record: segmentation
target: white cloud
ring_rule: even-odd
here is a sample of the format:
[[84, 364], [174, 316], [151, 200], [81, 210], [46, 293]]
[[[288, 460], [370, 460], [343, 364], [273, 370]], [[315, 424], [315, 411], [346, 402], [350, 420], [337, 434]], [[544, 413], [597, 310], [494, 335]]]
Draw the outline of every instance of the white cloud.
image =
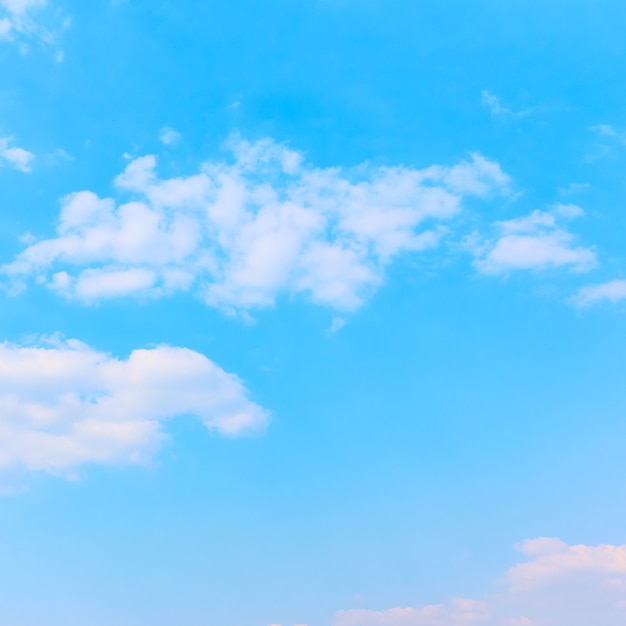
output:
[[0, 39], [5, 39], [9, 38], [12, 28], [12, 23], [7, 17], [0, 19]]
[[610, 125], [606, 124], [597, 124], [599, 125], [590, 126], [589, 129], [590, 131], [605, 137], [617, 137], [618, 135], [617, 131]]
[[76, 341], [54, 337], [32, 347], [5, 343], [0, 344], [0, 470], [19, 468], [66, 473], [85, 463], [113, 464], [146, 462], [164, 441], [162, 425], [165, 420], [182, 415], [193, 415], [202, 421], [206, 427], [227, 436], [235, 436], [262, 429], [268, 418], [267, 412], [249, 400], [243, 384], [236, 376], [227, 373], [203, 355], [188, 349], [165, 346], [133, 351], [125, 361]]
[[252, 144], [234, 137], [229, 144], [233, 159], [204, 163], [199, 173], [186, 177], [164, 179], [158, 178], [156, 156], [135, 158], [115, 181], [119, 191], [132, 199], [120, 203], [85, 190], [63, 198], [56, 237], [31, 244], [3, 271], [19, 282], [32, 276], [69, 297], [94, 300], [133, 294], [156, 297], [179, 291], [193, 291], [210, 305], [232, 312], [272, 305], [279, 294], [303, 294], [313, 301], [340, 310], [354, 310], [382, 283], [385, 268], [399, 255], [434, 248], [446, 231], [444, 225], [461, 211], [463, 199], [469, 196], [484, 197], [506, 190], [510, 180], [496, 164], [475, 153], [469, 160], [452, 167], [435, 166], [420, 170], [404, 167], [317, 168], [306, 164], [302, 154], [266, 139]]
[[591, 185], [588, 183], [572, 183], [567, 186], [558, 188], [559, 194], [564, 195], [574, 195], [582, 193], [587, 191], [591, 189]]
[[159, 133], [159, 140], [165, 145], [170, 145], [176, 143], [181, 137], [180, 133], [171, 128], [166, 126], [161, 129]]
[[490, 112], [493, 116], [500, 117], [504, 117], [523, 118], [533, 113], [537, 109], [526, 109], [519, 111], [514, 111], [504, 106], [498, 96], [487, 90], [481, 90], [481, 102]]
[[33, 154], [22, 148], [13, 145], [13, 137], [0, 137], [0, 164], [7, 164], [14, 168], [24, 172], [29, 172], [31, 169], [31, 164], [34, 158], [35, 158]]
[[483, 600], [457, 599], [445, 605], [435, 605], [410, 608], [397, 608], [379, 611], [357, 610], [341, 611], [336, 614], [335, 626], [467, 626], [471, 625], [494, 626], [588, 626], [595, 623], [604, 626], [622, 626], [626, 621], [626, 546], [603, 545], [599, 546], [568, 545], [557, 539], [541, 538], [524, 542], [517, 548], [530, 559], [513, 567], [505, 574], [504, 590], [496, 594], [486, 595]]
[[499, 97], [486, 90], [481, 91], [481, 100], [482, 104], [488, 108], [493, 115], [501, 115], [512, 114], [511, 110], [503, 106]]
[[0, 6], [4, 7], [9, 13], [16, 15], [23, 15], [32, 10], [46, 6], [48, 0], [0, 0]]
[[[22, 41], [20, 49], [24, 53], [28, 51], [28, 47], [23, 41], [33, 38], [44, 44], [53, 44], [59, 32], [68, 28], [70, 24], [69, 18], [64, 18], [59, 11], [43, 11], [50, 6], [47, 0], [0, 0], [0, 40], [17, 41]], [[62, 61], [63, 55], [62, 51], [56, 51], [56, 61]], [[46, 17], [47, 25], [43, 25], [43, 19], [34, 19], [43, 13]]]
[[579, 272], [587, 272], [597, 265], [596, 254], [590, 249], [578, 245], [576, 236], [569, 232], [561, 223], [584, 214], [581, 208], [575, 205], [557, 204], [549, 212], [535, 211], [528, 215], [506, 221], [497, 222], [493, 225], [496, 233], [495, 238], [485, 241], [476, 240], [471, 243], [476, 259], [475, 264], [479, 271], [485, 274], [504, 274], [517, 270], [533, 270], [538, 271], [559, 268], [564, 268]]
[[572, 300], [573, 304], [582, 307], [590, 306], [605, 301], [613, 303], [626, 299], [626, 280], [614, 280], [601, 284], [588, 286], [581, 288]]
[[539, 538], [526, 541], [517, 546], [518, 550], [533, 560], [514, 566], [506, 575], [511, 591], [515, 593], [524, 593], [558, 585], [565, 581], [570, 583], [580, 576], [600, 577], [589, 582], [593, 585], [607, 585], [607, 588], [626, 590], [626, 546], [615, 546], [611, 545], [589, 546], [581, 545], [569, 546], [561, 540], [552, 538]]
[[0, 37], [8, 39], [12, 38], [17, 34], [21, 34], [31, 32], [36, 28], [31, 17], [31, 13], [46, 6], [48, 0], [0, 0], [0, 15], [2, 18], [0, 21]]
[[340, 317], [334, 317], [332, 321], [331, 325], [329, 329], [329, 332], [333, 333], [337, 332], [343, 328], [346, 324], [347, 323], [345, 319]]
[[489, 609], [488, 604], [467, 599], [455, 599], [448, 605], [433, 605], [414, 608], [397, 608], [380, 611], [359, 610], [339, 611], [336, 617], [335, 626], [460, 626], [468, 624], [483, 623], [489, 618]]
[[594, 162], [612, 153], [615, 146], [620, 146], [626, 144], [626, 134], [622, 129], [618, 130], [611, 125], [603, 123], [588, 127], [588, 130], [596, 135], [597, 139], [594, 146], [592, 146], [585, 156], [586, 162]]
[[573, 219], [584, 215], [584, 210], [580, 206], [573, 204], [558, 203], [553, 205], [552, 205], [551, 209], [557, 217], [561, 217], [567, 219]]

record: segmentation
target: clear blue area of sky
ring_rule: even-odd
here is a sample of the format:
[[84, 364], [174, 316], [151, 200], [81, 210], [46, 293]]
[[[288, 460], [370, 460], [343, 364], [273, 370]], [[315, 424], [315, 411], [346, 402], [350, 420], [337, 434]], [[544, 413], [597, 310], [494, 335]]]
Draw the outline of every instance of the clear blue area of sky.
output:
[[[121, 300], [83, 307], [34, 284], [18, 295], [1, 295], [0, 339], [15, 342], [57, 331], [124, 358], [134, 348], [164, 343], [198, 350], [243, 379], [256, 401], [273, 412], [272, 423], [264, 436], [232, 440], [212, 435], [191, 418], [169, 422], [170, 440], [150, 467], [86, 467], [76, 482], [46, 475], [33, 477], [26, 494], [0, 499], [0, 622], [9, 626], [110, 626], [329, 624], [338, 608], [405, 606], [480, 594], [516, 559], [511, 545], [532, 536], [556, 536], [573, 543], [623, 543], [626, 514], [624, 304], [579, 310], [565, 302], [582, 284], [626, 277], [626, 144], [589, 130], [601, 123], [626, 131], [625, 4], [616, 0], [439, 0], [288, 0], [65, 2], [54, 3], [73, 23], [58, 39], [64, 61], [35, 43], [26, 55], [10, 42], [0, 42], [0, 131], [38, 156], [31, 174], [0, 168], [0, 251], [6, 263], [21, 249], [20, 234], [53, 235], [60, 197], [83, 188], [111, 195], [113, 178], [127, 165], [122, 154], [158, 154], [163, 175], [193, 174], [202, 161], [219, 155], [222, 142], [234, 131], [251, 140], [269, 136], [302, 151], [317, 166], [454, 164], [475, 150], [498, 163], [511, 177], [519, 198], [486, 204], [490, 220], [509, 219], [558, 202], [574, 202], [586, 210], [575, 229], [601, 260], [592, 277], [560, 272], [527, 272], [506, 277], [479, 276], [467, 256], [438, 254], [436, 262], [404, 256], [391, 266], [379, 291], [335, 333], [328, 332], [333, 312], [299, 298], [282, 297], [247, 325], [184, 294], [161, 300]], [[483, 89], [498, 96], [505, 107], [527, 115], [496, 116], [480, 101]], [[162, 146], [157, 136], [164, 125], [182, 134], [176, 145]], [[568, 196], [559, 191], [574, 184], [587, 186]]]

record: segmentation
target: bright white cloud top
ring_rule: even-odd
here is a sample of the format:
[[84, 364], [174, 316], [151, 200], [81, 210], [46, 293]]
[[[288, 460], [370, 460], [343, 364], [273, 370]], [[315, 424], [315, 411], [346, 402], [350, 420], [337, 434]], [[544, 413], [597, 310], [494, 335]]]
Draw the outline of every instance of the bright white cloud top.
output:
[[78, 341], [54, 338], [37, 346], [24, 346], [5, 343], [0, 345], [0, 469], [18, 468], [63, 472], [87, 463], [112, 464], [142, 463], [147, 461], [165, 440], [162, 425], [165, 420], [182, 415], [194, 415], [208, 428], [226, 436], [237, 436], [258, 431], [267, 423], [269, 413], [248, 399], [247, 391], [238, 377], [228, 373], [200, 353], [188, 349], [166, 346], [134, 350], [125, 361], [96, 350]]
[[194, 176], [165, 179], [158, 178], [156, 156], [135, 158], [115, 181], [119, 190], [132, 196], [131, 200], [120, 203], [84, 190], [63, 199], [56, 237], [31, 244], [3, 271], [19, 282], [32, 276], [67, 297], [90, 301], [131, 295], [157, 297], [180, 291], [192, 291], [211, 305], [232, 312], [272, 305], [279, 294], [303, 294], [316, 303], [347, 311], [357, 309], [383, 280], [385, 268], [400, 254], [418, 252], [437, 246], [450, 219], [459, 213], [466, 197], [484, 198], [507, 190], [510, 180], [497, 164], [477, 154], [452, 167], [434, 166], [424, 169], [364, 166], [348, 171], [337, 168], [317, 168], [306, 164], [302, 154], [270, 140], [251, 143], [235, 138], [231, 142], [232, 162], [207, 162]]
[[472, 625], [495, 626], [588, 626], [595, 623], [604, 626], [622, 626], [626, 621], [626, 546], [604, 545], [597, 546], [577, 545], [570, 546], [558, 539], [541, 538], [524, 542], [517, 548], [530, 559], [513, 567], [505, 574], [505, 591], [482, 600], [456, 599], [446, 605], [433, 605], [410, 608], [395, 608], [381, 611], [359, 610], [339, 611], [334, 626], [467, 626]]
[[495, 223], [496, 237], [485, 242], [475, 243], [474, 248], [477, 257], [476, 266], [480, 272], [487, 274], [502, 274], [517, 270], [529, 270], [540, 271], [554, 269], [566, 269], [577, 272], [587, 272], [595, 268], [598, 262], [594, 251], [578, 244], [577, 237], [567, 229], [565, 223], [583, 214], [583, 210], [574, 205], [556, 205], [550, 212], [534, 211], [530, 215]]

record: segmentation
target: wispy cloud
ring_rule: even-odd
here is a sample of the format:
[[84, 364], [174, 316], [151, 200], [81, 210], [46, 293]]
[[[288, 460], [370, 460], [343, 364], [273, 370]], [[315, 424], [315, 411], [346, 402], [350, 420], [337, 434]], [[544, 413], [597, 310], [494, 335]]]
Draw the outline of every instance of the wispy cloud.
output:
[[604, 283], [583, 287], [578, 292], [570, 301], [575, 305], [581, 307], [586, 307], [605, 302], [615, 303], [620, 301], [626, 299], [626, 280], [614, 280]]
[[[23, 52], [28, 51], [28, 40], [35, 39], [46, 45], [54, 43], [59, 33], [70, 26], [71, 20], [59, 11], [54, 9], [47, 0], [0, 0], [0, 40], [13, 41], [19, 43]], [[58, 62], [62, 61], [63, 57], [62, 51], [57, 51], [56, 56]], [[45, 19], [41, 16], [45, 15]]]
[[626, 546], [604, 545], [597, 546], [577, 545], [570, 546], [557, 539], [540, 538], [524, 542], [517, 548], [529, 559], [510, 569], [505, 575], [503, 592], [487, 595], [480, 600], [468, 599], [455, 599], [449, 603], [406, 608], [394, 608], [380, 611], [360, 610], [339, 611], [336, 615], [335, 626], [572, 626], [588, 626], [595, 623], [604, 626], [622, 626], [626, 621]]
[[589, 127], [590, 131], [604, 137], [610, 137], [614, 138], [619, 136], [618, 132], [610, 125], [606, 124], [598, 124]]
[[503, 106], [499, 97], [486, 90], [481, 91], [481, 101], [484, 106], [488, 108], [493, 115], [505, 115], [513, 113], [511, 110]]
[[197, 352], [181, 348], [166, 346], [134, 351], [124, 360], [96, 350], [80, 342], [53, 337], [30, 346], [0, 343], [0, 470], [20, 468], [65, 474], [86, 463], [113, 464], [144, 463], [161, 445], [165, 437], [161, 426], [166, 419], [181, 415], [194, 415], [208, 427], [226, 436], [235, 436], [263, 428], [268, 418], [267, 412], [247, 398], [247, 393], [240, 380]]
[[17, 282], [36, 276], [49, 287], [69, 297], [90, 300], [133, 295], [158, 297], [177, 291], [193, 291], [208, 304], [232, 312], [273, 305], [278, 293], [303, 294], [315, 302], [346, 311], [356, 309], [382, 283], [385, 269], [399, 254], [420, 252], [437, 246], [447, 223], [462, 210], [463, 199], [505, 192], [510, 181], [497, 164], [477, 154], [455, 166], [434, 166], [420, 170], [404, 167], [375, 167], [366, 165], [348, 171], [337, 168], [317, 168], [306, 164], [302, 154], [269, 140], [252, 143], [234, 137], [229, 144], [232, 160], [205, 163], [199, 173], [185, 178], [159, 179], [156, 156], [135, 158], [115, 181], [119, 191], [131, 195], [131, 201], [120, 203], [85, 190], [63, 198], [56, 237], [30, 244], [3, 272]]
[[594, 162], [612, 153], [615, 146], [621, 146], [626, 144], [626, 133], [609, 124], [603, 123], [588, 126], [588, 131], [596, 137], [595, 145], [589, 150], [585, 156], [586, 162]]
[[481, 102], [490, 112], [493, 116], [523, 118], [533, 113], [534, 109], [526, 109], [519, 111], [515, 111], [503, 105], [500, 97], [487, 90], [481, 90]]
[[332, 321], [331, 325], [329, 329], [329, 332], [333, 333], [337, 332], [343, 328], [346, 324], [346, 320], [344, 318], [338, 317], [334, 317]]
[[572, 183], [567, 186], [558, 188], [558, 193], [563, 196], [567, 196], [576, 195], [589, 191], [591, 189], [591, 185], [588, 183]]
[[161, 129], [159, 133], [159, 140], [165, 145], [170, 145], [176, 143], [181, 137], [180, 133], [175, 130], [171, 128], [166, 126]]

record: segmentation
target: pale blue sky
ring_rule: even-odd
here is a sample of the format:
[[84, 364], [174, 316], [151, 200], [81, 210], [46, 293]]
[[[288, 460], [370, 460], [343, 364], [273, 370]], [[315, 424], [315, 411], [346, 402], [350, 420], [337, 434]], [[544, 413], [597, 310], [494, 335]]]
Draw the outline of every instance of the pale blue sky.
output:
[[442, 0], [154, 1], [0, 0], [0, 464], [0, 624], [8, 626], [470, 626], [619, 626], [626, 622], [625, 458], [626, 168], [625, 4], [612, 0]]

